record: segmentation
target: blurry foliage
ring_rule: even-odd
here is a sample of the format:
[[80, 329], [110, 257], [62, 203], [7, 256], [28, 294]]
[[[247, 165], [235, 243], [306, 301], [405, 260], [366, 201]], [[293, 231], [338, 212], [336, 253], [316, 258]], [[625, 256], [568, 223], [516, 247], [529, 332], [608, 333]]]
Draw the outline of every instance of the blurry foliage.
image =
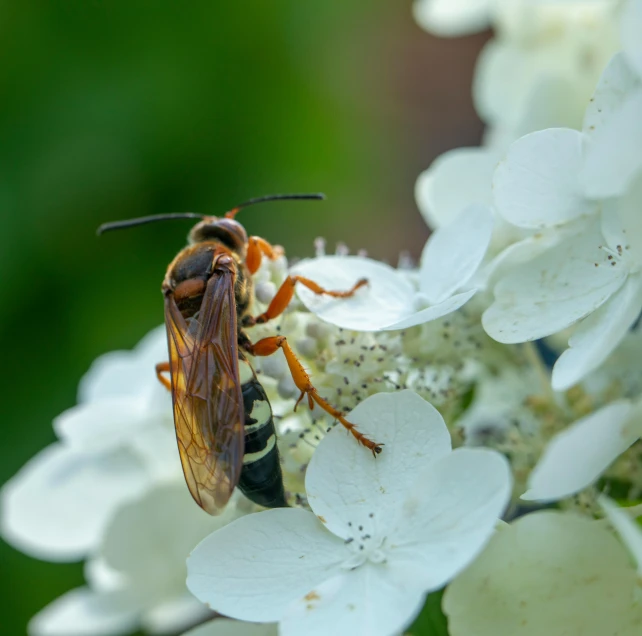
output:
[[[167, 264], [183, 244], [190, 222], [171, 222], [95, 237], [100, 222], [186, 209], [216, 215], [249, 197], [272, 192], [325, 191], [328, 202], [271, 204], [244, 212], [240, 218], [250, 232], [284, 245], [291, 256], [311, 256], [313, 238], [324, 235], [331, 247], [338, 239], [394, 262], [398, 250], [409, 246], [417, 256], [428, 232], [413, 207], [412, 186], [417, 173], [441, 150], [476, 139], [478, 123], [434, 123], [421, 133], [437, 137], [437, 143], [419, 153], [421, 138], [411, 133], [413, 121], [429, 115], [417, 106], [422, 94], [413, 92], [424, 72], [406, 42], [430, 41], [411, 23], [409, 3], [345, 0], [306, 3], [295, 0], [249, 0], [241, 3], [152, 1], [36, 0], [0, 4], [0, 85], [3, 97], [0, 107], [0, 270], [2, 274], [0, 321], [3, 349], [2, 382], [5, 411], [1, 451], [0, 482], [4, 482], [41, 448], [54, 440], [51, 418], [74, 404], [77, 381], [96, 356], [111, 349], [130, 347], [162, 318], [161, 281]], [[20, 635], [29, 617], [61, 593], [82, 583], [81, 565], [44, 565], [1, 544], [1, 579], [5, 601], [1, 632]], [[461, 94], [468, 93], [469, 75], [457, 80]], [[474, 44], [460, 63], [469, 65], [479, 45]], [[435, 133], [444, 124], [446, 136]]]

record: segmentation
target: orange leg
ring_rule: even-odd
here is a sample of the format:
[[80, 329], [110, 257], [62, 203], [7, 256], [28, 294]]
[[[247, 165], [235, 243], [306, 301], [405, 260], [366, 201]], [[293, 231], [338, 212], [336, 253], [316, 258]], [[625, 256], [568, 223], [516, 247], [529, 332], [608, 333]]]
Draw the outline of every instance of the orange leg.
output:
[[170, 366], [169, 362], [162, 362], [164, 363], [159, 363], [155, 366], [157, 378], [163, 385], [167, 390], [171, 391], [171, 381], [166, 377], [161, 374], [170, 372]]
[[273, 246], [264, 239], [252, 235], [249, 239], [246, 260], [246, 264], [251, 274], [256, 273], [260, 267], [262, 261], [262, 257], [265, 256], [271, 260], [276, 259], [284, 253], [283, 248], [279, 246]]
[[251, 326], [255, 324], [261, 324], [277, 317], [287, 308], [293, 297], [296, 283], [300, 283], [318, 295], [326, 295], [336, 298], [346, 298], [352, 296], [361, 287], [369, 283], [365, 278], [358, 280], [350, 290], [344, 291], [336, 291], [326, 290], [313, 281], [301, 276], [295, 275], [293, 276], [288, 276], [279, 289], [269, 305], [266, 311], [255, 318], [250, 316], [244, 318], [244, 326]]
[[359, 443], [370, 449], [375, 457], [382, 451], [382, 445], [371, 440], [357, 430], [355, 425], [347, 421], [339, 410], [333, 407], [320, 396], [312, 384], [309, 376], [292, 350], [284, 336], [272, 336], [260, 340], [254, 344], [248, 342], [243, 345], [248, 352], [255, 356], [268, 356], [276, 352], [280, 347], [283, 351], [294, 381], [301, 393], [295, 405], [295, 410], [299, 403], [307, 396], [309, 407], [312, 411], [315, 402], [325, 411], [340, 422], [354, 437]]

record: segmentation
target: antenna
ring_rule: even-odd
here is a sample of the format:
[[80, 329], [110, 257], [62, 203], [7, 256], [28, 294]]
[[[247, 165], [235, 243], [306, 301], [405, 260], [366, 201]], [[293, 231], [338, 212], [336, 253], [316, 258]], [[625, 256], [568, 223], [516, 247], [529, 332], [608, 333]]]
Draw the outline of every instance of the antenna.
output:
[[[100, 225], [97, 231], [97, 235], [101, 235], [109, 231], [123, 229], [159, 221], [179, 219], [201, 219], [209, 218], [205, 215], [189, 212], [183, 213], [172, 213], [153, 215], [122, 221], [110, 222]], [[278, 200], [325, 200], [325, 195], [321, 193], [298, 193], [296, 194], [280, 194], [268, 195], [251, 199], [237, 206], [225, 214], [226, 218], [234, 218], [237, 213], [243, 208], [260, 203]]]
[[326, 196], [322, 193], [297, 193], [293, 194], [279, 194], [267, 195], [250, 199], [245, 202], [238, 205], [224, 215], [227, 218], [234, 218], [235, 216], [241, 209], [260, 203], [278, 200], [325, 200]]
[[178, 219], [204, 219], [205, 215], [187, 212], [185, 213], [173, 213], [154, 215], [121, 221], [111, 222], [105, 223], [99, 226], [97, 230], [97, 235], [101, 235], [106, 232], [116, 230], [142, 225], [158, 221]]

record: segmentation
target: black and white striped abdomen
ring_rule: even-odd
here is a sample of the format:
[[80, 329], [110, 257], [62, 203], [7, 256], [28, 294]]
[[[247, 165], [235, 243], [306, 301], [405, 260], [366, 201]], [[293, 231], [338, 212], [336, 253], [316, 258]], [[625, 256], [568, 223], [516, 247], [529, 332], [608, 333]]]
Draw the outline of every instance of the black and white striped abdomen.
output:
[[271, 508], [287, 506], [283, 484], [282, 474], [271, 407], [262, 385], [258, 381], [250, 364], [245, 359], [239, 358], [239, 367], [245, 411], [245, 443], [243, 465], [239, 482], [239, 488], [250, 500], [262, 506]]

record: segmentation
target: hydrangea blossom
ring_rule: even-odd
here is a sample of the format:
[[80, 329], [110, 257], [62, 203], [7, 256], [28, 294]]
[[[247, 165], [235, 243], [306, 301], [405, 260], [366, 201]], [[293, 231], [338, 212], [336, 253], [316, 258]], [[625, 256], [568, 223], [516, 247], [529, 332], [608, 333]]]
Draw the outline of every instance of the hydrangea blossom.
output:
[[[569, 348], [556, 363], [553, 374], [553, 387], [559, 389], [569, 388], [602, 363], [627, 333], [642, 309], [642, 280], [639, 273], [642, 262], [642, 244], [638, 237], [636, 203], [642, 179], [632, 176], [622, 183], [622, 172], [600, 171], [601, 180], [587, 178], [595, 171], [596, 155], [604, 165], [605, 145], [627, 121], [633, 132], [638, 124], [628, 93], [637, 93], [639, 81], [633, 77], [622, 56], [617, 55], [606, 70], [586, 115], [585, 132], [560, 129], [534, 133], [516, 141], [495, 173], [495, 203], [499, 211], [512, 223], [531, 228], [554, 228], [584, 217], [584, 222], [575, 222], [571, 234], [537, 257], [517, 266], [500, 280], [495, 289], [495, 302], [484, 314], [484, 327], [491, 336], [503, 342], [520, 342], [550, 335], [583, 319], [569, 340]], [[629, 174], [638, 172], [641, 158], [633, 158], [634, 150], [625, 144], [618, 145]]]
[[29, 626], [29, 633], [35, 636], [66, 636], [91, 634], [126, 634], [140, 627], [153, 634], [173, 634], [210, 616], [209, 610], [197, 601], [185, 588], [185, 558], [192, 546], [211, 531], [224, 525], [239, 514], [236, 502], [232, 503], [221, 517], [210, 517], [196, 507], [181, 481], [173, 484], [152, 486], [139, 497], [118, 508], [105, 531], [100, 547], [92, 556], [87, 568], [88, 586], [70, 591], [45, 608], [33, 618]]
[[278, 636], [277, 628], [276, 624], [252, 624], [221, 618], [205, 623], [184, 633], [183, 636]]
[[158, 384], [153, 371], [154, 364], [166, 356], [166, 342], [163, 330], [155, 330], [146, 337], [133, 352], [113, 352], [98, 359], [81, 383], [79, 390], [79, 404], [56, 418], [54, 427], [60, 439], [31, 460], [2, 490], [2, 536], [18, 548], [40, 558], [64, 561], [82, 558], [97, 548], [107, 523], [115, 511], [122, 503], [136, 497], [157, 480], [179, 476], [175, 461], [176, 452], [171, 425], [171, 404], [166, 393], [157, 389]]
[[436, 410], [410, 391], [372, 396], [350, 414], [362, 431], [386, 444], [386, 451], [375, 461], [340, 430], [335, 429], [319, 444], [306, 474], [307, 497], [313, 511], [280, 509], [243, 517], [211, 535], [194, 550], [188, 561], [188, 586], [197, 597], [225, 615], [252, 621], [280, 621], [280, 634], [319, 634], [336, 633], [393, 634], [403, 628], [421, 608], [426, 592], [439, 588], [470, 562], [488, 540], [510, 496], [511, 481], [507, 463], [501, 455], [485, 449], [451, 451], [447, 428]]
[[[600, 504], [611, 524], [615, 529], [626, 547], [635, 561], [637, 572], [636, 590], [635, 590], [638, 600], [642, 591], [642, 527], [638, 524], [628, 515], [626, 510], [620, 507], [607, 497], [603, 495], [599, 499]], [[639, 517], [642, 513], [638, 510], [634, 517]]]
[[519, 636], [562, 635], [572, 633], [595, 636], [611, 633], [627, 636], [638, 635], [642, 626], [642, 606], [635, 602], [633, 593], [636, 575], [625, 549], [603, 525], [571, 513], [543, 511], [526, 515], [497, 533], [479, 558], [447, 588], [442, 604], [448, 617], [448, 628], [451, 636], [514, 634]]
[[633, 411], [631, 404], [625, 400], [612, 403], [572, 424], [554, 437], [549, 443], [540, 461], [530, 475], [527, 492], [522, 495], [522, 499], [546, 502], [564, 498], [574, 494], [588, 487], [625, 451], [638, 439], [639, 433], [628, 428], [629, 420]]
[[[15, 547], [49, 560], [86, 559], [86, 585], [59, 598], [32, 619], [30, 634], [123, 634], [140, 628], [159, 634], [189, 629], [190, 636], [271, 636], [277, 633], [400, 633], [419, 611], [428, 592], [446, 586], [443, 604], [450, 634], [637, 634], [642, 627], [639, 600], [640, 531], [634, 522], [642, 495], [642, 329], [642, 241], [639, 222], [642, 185], [642, 0], [456, 0], [417, 0], [414, 14], [424, 27], [451, 36], [494, 26], [495, 33], [479, 59], [473, 92], [477, 109], [489, 127], [482, 147], [455, 149], [438, 158], [416, 183], [417, 206], [433, 231], [417, 267], [407, 259], [397, 269], [341, 248], [331, 257], [319, 242], [316, 257], [289, 268], [284, 256], [265, 262], [255, 277], [255, 312], [263, 311], [288, 273], [303, 274], [329, 288], [348, 288], [361, 276], [370, 282], [350, 299], [321, 298], [302, 288], [282, 317], [251, 330], [253, 340], [279, 332], [286, 336], [321, 394], [385, 447], [375, 460], [318, 409], [291, 411], [298, 392], [282, 353], [252, 361], [273, 407], [290, 509], [262, 511], [237, 494], [221, 517], [209, 518], [189, 499], [177, 456], [169, 395], [157, 382], [153, 368], [167, 357], [164, 329], [155, 330], [132, 352], [115, 352], [99, 359], [81, 383], [78, 404], [53, 422], [59, 441], [36, 457], [2, 489], [2, 533]], [[552, 502], [564, 512], [532, 511], [531, 502]], [[495, 523], [507, 506], [511, 524], [494, 533]], [[201, 600], [231, 616], [261, 624], [213, 616]], [[608, 530], [604, 513], [619, 535]]]
[[448, 224], [441, 227], [431, 235], [422, 253], [417, 287], [401, 272], [365, 257], [323, 257], [303, 262], [296, 267], [295, 271], [331, 289], [349, 288], [357, 278], [367, 278], [370, 285], [349, 299], [330, 299], [318, 296], [303, 287], [297, 291], [305, 306], [324, 320], [343, 328], [359, 331], [404, 329], [443, 317], [460, 308], [477, 292], [477, 285], [469, 283], [477, 271], [484, 257], [492, 235], [493, 218], [489, 208], [483, 205], [473, 205], [464, 209]]

